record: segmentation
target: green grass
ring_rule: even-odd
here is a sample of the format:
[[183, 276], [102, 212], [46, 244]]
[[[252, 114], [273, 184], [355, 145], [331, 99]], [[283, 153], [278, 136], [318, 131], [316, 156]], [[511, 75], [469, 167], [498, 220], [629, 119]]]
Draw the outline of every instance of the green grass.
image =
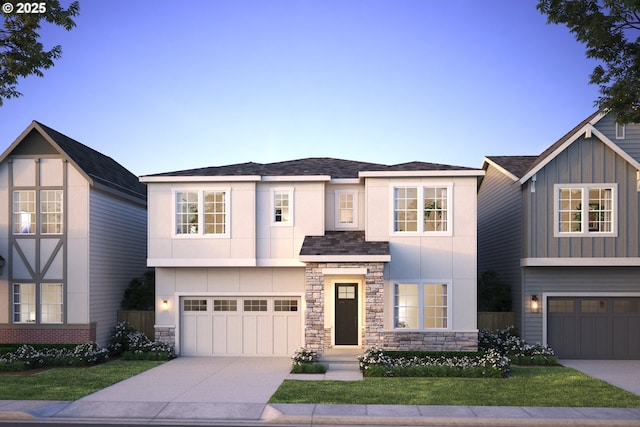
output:
[[74, 368], [55, 368], [33, 373], [28, 371], [0, 375], [0, 400], [75, 400], [102, 389], [123, 380], [164, 363], [160, 361], [135, 361], [116, 360], [90, 367]]
[[487, 406], [549, 406], [572, 407], [640, 407], [640, 396], [618, 388], [569, 368], [559, 367], [526, 367], [512, 366], [511, 378], [485, 378], [479, 379], [457, 378], [366, 378], [362, 381], [314, 381], [286, 380], [271, 398], [269, 403], [360, 404], [440, 405]]

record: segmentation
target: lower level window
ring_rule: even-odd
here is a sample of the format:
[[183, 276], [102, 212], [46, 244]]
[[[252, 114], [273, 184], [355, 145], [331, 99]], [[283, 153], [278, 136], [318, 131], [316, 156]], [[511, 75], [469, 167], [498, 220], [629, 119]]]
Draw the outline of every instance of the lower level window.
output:
[[63, 286], [59, 283], [43, 283], [39, 285], [39, 296], [36, 295], [36, 284], [32, 283], [14, 283], [12, 293], [13, 317], [14, 323], [63, 323]]
[[413, 329], [444, 329], [448, 327], [448, 285], [444, 284], [420, 283], [398, 283], [394, 285], [394, 327], [400, 329], [404, 328]]

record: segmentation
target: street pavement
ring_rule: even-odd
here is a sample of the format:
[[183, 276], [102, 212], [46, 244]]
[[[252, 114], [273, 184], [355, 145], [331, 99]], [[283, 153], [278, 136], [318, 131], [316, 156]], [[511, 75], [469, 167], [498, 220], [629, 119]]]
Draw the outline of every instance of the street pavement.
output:
[[[283, 381], [288, 378], [300, 380], [312, 379], [361, 380], [359, 372], [331, 369], [324, 375], [290, 374], [291, 360], [287, 358], [238, 358], [180, 357], [167, 363], [75, 401], [16, 401], [0, 400], [0, 423], [7, 420], [42, 420], [75, 423], [83, 422], [108, 423], [131, 422], [153, 425], [172, 423], [201, 425], [205, 423], [211, 425], [392, 425], [437, 426], [530, 426], [554, 425], [575, 426], [640, 426], [640, 408], [485, 407], [467, 406], [278, 404], [267, 404], [269, 399]], [[585, 372], [640, 395], [640, 361], [560, 361], [565, 365]]]

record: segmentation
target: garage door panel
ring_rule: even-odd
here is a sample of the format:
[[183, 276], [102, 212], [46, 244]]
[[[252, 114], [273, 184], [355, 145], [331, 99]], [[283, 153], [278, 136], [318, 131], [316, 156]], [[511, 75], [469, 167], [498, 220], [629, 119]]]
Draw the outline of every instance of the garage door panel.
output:
[[238, 339], [241, 334], [242, 327], [241, 318], [239, 315], [227, 315], [221, 316], [217, 315], [212, 317], [213, 327], [213, 334], [212, 338], [213, 344], [213, 355], [240, 355], [242, 352], [242, 347]]
[[298, 316], [285, 316], [274, 316], [273, 321], [273, 352], [277, 355], [291, 355], [299, 346], [300, 334], [301, 330]]

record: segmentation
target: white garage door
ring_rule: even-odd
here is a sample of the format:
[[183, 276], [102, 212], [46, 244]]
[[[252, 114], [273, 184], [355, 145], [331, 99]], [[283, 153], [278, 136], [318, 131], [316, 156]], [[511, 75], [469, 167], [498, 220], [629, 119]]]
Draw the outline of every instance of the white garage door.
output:
[[181, 355], [226, 356], [292, 356], [294, 351], [301, 347], [301, 323], [300, 298], [296, 297], [185, 297], [181, 298], [181, 346], [180, 351]]

